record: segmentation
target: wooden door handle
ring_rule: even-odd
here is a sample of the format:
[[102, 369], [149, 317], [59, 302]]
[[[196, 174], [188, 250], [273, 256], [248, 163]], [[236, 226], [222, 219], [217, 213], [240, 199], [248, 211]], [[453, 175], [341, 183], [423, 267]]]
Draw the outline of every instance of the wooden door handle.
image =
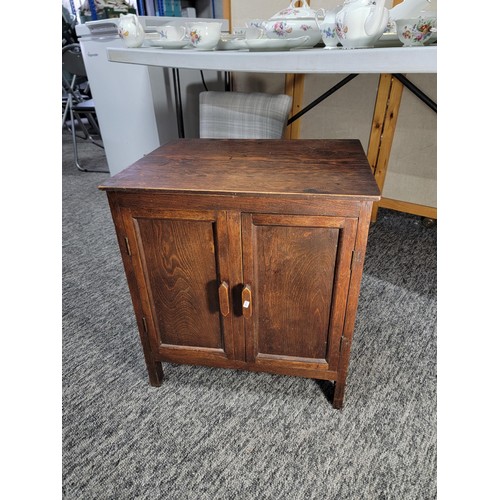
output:
[[242, 306], [243, 316], [246, 318], [250, 318], [252, 314], [252, 298], [251, 289], [249, 285], [245, 285], [242, 291]]
[[229, 287], [227, 282], [223, 281], [219, 286], [218, 290], [219, 298], [219, 303], [220, 311], [223, 316], [227, 316], [230, 312], [229, 299]]

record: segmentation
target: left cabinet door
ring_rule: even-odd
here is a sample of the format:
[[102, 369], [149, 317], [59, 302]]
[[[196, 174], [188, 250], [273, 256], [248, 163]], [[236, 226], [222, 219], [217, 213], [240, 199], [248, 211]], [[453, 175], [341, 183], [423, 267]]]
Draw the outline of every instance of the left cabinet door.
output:
[[158, 360], [193, 364], [221, 363], [234, 357], [234, 344], [231, 325], [232, 309], [229, 278], [229, 264], [227, 254], [228, 240], [226, 211], [204, 211], [122, 208], [124, 228], [129, 242], [133, 271], [137, 282], [142, 309], [147, 317], [149, 343]]

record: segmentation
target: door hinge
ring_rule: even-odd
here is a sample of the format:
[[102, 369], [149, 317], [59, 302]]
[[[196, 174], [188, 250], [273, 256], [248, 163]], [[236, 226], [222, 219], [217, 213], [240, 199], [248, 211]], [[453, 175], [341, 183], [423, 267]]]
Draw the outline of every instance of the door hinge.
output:
[[352, 252], [350, 268], [352, 269], [354, 263], [358, 263], [361, 262], [362, 258], [362, 253], [358, 250], [353, 250]]
[[147, 322], [145, 317], [142, 317], [142, 320], [144, 331], [146, 334], [148, 333]]
[[133, 255], [131, 253], [131, 251], [129, 241], [127, 237], [126, 236], [124, 237], [126, 248], [126, 250], [129, 256]]
[[349, 341], [345, 336], [341, 336], [339, 346], [339, 351], [342, 351], [342, 349], [345, 345], [349, 343]]

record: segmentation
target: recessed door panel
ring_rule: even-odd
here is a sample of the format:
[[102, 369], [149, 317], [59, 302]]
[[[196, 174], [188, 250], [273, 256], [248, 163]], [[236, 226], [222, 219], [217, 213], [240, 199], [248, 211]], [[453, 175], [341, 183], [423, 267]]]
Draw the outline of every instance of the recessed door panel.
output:
[[[131, 210], [126, 218], [126, 225], [131, 236], [134, 250], [133, 260], [137, 275], [141, 277], [143, 308], [153, 317], [154, 331], [149, 333], [152, 343], [157, 346], [160, 354], [174, 361], [187, 362], [191, 359], [195, 361], [212, 357], [231, 357], [233, 350], [230, 317], [225, 310], [232, 306], [227, 283], [227, 264], [226, 259], [227, 232], [225, 212]], [[223, 301], [223, 314], [221, 314], [221, 299], [228, 299]]]
[[283, 226], [255, 226], [256, 251], [255, 280], [258, 284], [258, 308], [257, 329], [259, 333], [259, 352], [265, 354], [293, 356], [311, 358], [326, 358], [326, 349], [337, 245], [339, 229], [333, 228], [311, 228]]
[[161, 343], [165, 344], [222, 348], [222, 343], [218, 302], [218, 285], [214, 238], [214, 221], [191, 221], [137, 218], [135, 222], [141, 241], [148, 241], [143, 246], [144, 264], [154, 302], [158, 329]]
[[344, 267], [349, 265], [354, 241], [354, 226], [348, 221], [349, 235], [346, 239], [346, 218], [327, 217], [283, 216], [264, 214], [243, 214], [243, 243], [244, 281], [252, 292], [252, 315], [246, 319], [247, 361], [274, 363], [305, 368], [314, 365], [315, 369], [335, 369], [330, 366], [331, 342], [339, 342], [341, 332], [334, 332], [335, 310], [339, 310], [349, 283], [348, 268], [346, 273]]

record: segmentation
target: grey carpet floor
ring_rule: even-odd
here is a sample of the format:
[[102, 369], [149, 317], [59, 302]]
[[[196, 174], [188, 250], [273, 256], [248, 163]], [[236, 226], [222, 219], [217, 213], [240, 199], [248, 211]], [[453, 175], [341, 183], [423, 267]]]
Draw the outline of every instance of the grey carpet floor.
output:
[[[375, 499], [420, 500], [436, 498], [436, 249], [437, 227], [424, 227], [419, 217], [381, 209], [376, 223], [371, 226], [343, 411], [336, 411], [328, 401], [329, 386], [309, 379], [190, 366], [164, 365], [166, 378], [161, 388], [149, 387], [128, 290], [105, 194], [96, 188], [109, 174], [79, 172], [72, 164], [70, 137], [63, 133], [63, 163], [62, 167], [63, 209], [63, 382], [63, 498], [69, 500], [116, 499], [219, 499]], [[105, 167], [105, 157], [94, 145], [80, 145], [82, 165]]]

